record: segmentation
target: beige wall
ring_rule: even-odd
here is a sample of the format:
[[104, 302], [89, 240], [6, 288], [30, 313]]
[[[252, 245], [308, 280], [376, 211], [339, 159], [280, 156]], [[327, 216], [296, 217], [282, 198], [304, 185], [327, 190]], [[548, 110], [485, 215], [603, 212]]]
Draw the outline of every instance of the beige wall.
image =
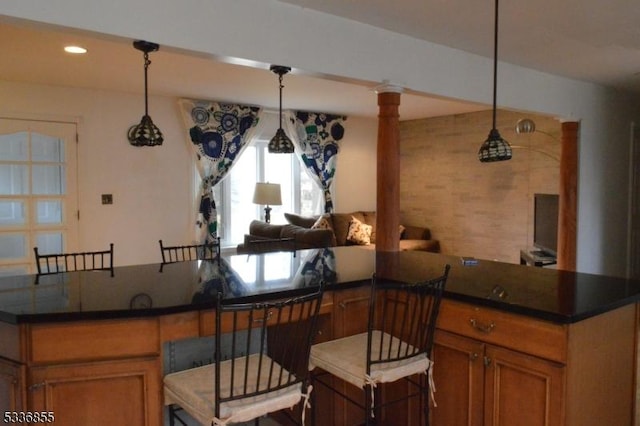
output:
[[[401, 223], [430, 226], [434, 238], [440, 240], [442, 253], [519, 263], [519, 249], [532, 245], [533, 193], [558, 193], [559, 162], [539, 153], [526, 149], [513, 148], [513, 160], [499, 163], [480, 163], [477, 159], [477, 151], [490, 132], [491, 111], [401, 122]], [[560, 123], [552, 118], [506, 111], [498, 111], [498, 130], [511, 145], [534, 147], [560, 157]], [[524, 117], [534, 118], [538, 129], [553, 134], [558, 140], [541, 133], [517, 135], [514, 130], [517, 120]]]
[[339, 155], [337, 160], [334, 197], [334, 211], [339, 212], [350, 212], [358, 210], [376, 210], [376, 155], [377, 133], [377, 119], [369, 119], [354, 117], [349, 117], [345, 123], [345, 139], [341, 142]]

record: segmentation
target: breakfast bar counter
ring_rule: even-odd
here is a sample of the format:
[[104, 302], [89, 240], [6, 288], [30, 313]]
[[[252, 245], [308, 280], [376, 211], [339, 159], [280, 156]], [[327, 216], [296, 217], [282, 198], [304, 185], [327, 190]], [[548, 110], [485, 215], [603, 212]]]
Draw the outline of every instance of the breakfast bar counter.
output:
[[89, 271], [44, 275], [29, 275], [0, 277], [0, 322], [16, 324], [155, 316], [213, 308], [217, 291], [223, 291], [226, 297], [241, 301], [254, 301], [263, 298], [293, 295], [301, 288], [318, 285], [320, 279], [324, 280], [329, 291], [370, 284], [371, 276], [377, 271], [377, 276], [405, 282], [415, 282], [439, 275], [446, 263], [452, 266], [444, 298], [472, 303], [562, 324], [573, 323], [640, 300], [640, 282], [621, 278], [529, 267], [479, 259], [475, 265], [463, 266], [459, 257], [416, 251], [381, 253], [355, 246], [287, 252], [225, 256], [218, 261], [197, 261], [117, 267], [112, 271]]
[[[441, 274], [445, 264], [452, 266], [440, 314], [434, 354], [438, 407], [432, 410], [434, 425], [634, 425], [637, 328], [637, 302], [640, 298], [639, 281], [478, 260], [476, 265], [464, 266], [458, 257], [422, 252], [379, 253], [357, 246], [224, 257], [217, 260], [117, 267], [112, 271], [80, 272], [0, 278], [0, 407], [7, 411], [54, 411], [57, 424], [128, 425], [162, 425], [162, 377], [167, 343], [210, 336], [214, 333], [213, 308], [218, 291], [237, 302], [294, 296], [304, 288], [326, 282], [319, 339], [335, 338], [365, 329], [368, 286], [374, 273], [379, 278], [413, 283]], [[329, 404], [323, 411], [333, 425], [348, 424], [350, 412], [321, 399], [318, 404]], [[411, 425], [415, 410], [409, 407], [404, 421]]]

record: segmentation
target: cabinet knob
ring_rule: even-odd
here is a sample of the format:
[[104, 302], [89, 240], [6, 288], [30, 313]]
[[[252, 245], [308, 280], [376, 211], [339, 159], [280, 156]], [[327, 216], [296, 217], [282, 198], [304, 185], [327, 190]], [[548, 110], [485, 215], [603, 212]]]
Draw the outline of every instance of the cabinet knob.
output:
[[472, 317], [469, 321], [471, 326], [478, 331], [489, 334], [495, 327], [495, 323], [492, 321], [488, 324], [484, 324], [480, 322], [473, 318]]
[[492, 362], [491, 358], [490, 358], [486, 356], [484, 358], [484, 363], [485, 367], [489, 367], [490, 366]]
[[472, 353], [471, 353], [469, 357], [471, 361], [476, 361], [478, 359], [479, 355], [478, 353], [474, 352]]

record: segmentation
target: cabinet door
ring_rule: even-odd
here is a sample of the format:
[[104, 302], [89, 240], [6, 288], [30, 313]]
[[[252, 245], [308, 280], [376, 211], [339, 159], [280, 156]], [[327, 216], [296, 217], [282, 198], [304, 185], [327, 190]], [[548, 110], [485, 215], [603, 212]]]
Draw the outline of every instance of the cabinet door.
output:
[[116, 425], [139, 426], [157, 425], [161, 424], [161, 395], [158, 359], [150, 359], [119, 361], [88, 364], [73, 364], [48, 367], [37, 367], [30, 370], [29, 377], [29, 411], [52, 411], [55, 416], [55, 423], [60, 426], [73, 425], [109, 426]]
[[[315, 424], [322, 425], [327, 425], [331, 424], [333, 416], [333, 393], [321, 384], [313, 387], [311, 407], [316, 410], [313, 414], [309, 409], [305, 415], [308, 420], [314, 414], [316, 420]], [[331, 340], [332, 331], [331, 316], [327, 314], [323, 314], [318, 317], [317, 330], [313, 343], [320, 343], [326, 341]], [[279, 423], [284, 426], [297, 424], [291, 420], [290, 416], [296, 419], [301, 419], [300, 410], [304, 404], [300, 403], [293, 408], [296, 414], [277, 412], [270, 415]], [[282, 327], [287, 327], [292, 331], [287, 334], [291, 336], [290, 341], [284, 343], [290, 346], [304, 337], [293, 334], [295, 327], [289, 327], [287, 324]], [[274, 349], [275, 343], [269, 340], [268, 347], [271, 352]], [[298, 369], [308, 369], [308, 365], [299, 364]], [[276, 350], [275, 353], [283, 353]], [[281, 410], [285, 412], [290, 410]], [[271, 353], [270, 356], [275, 356]], [[319, 409], [315, 408], [322, 407]]]
[[367, 331], [369, 309], [370, 291], [370, 287], [365, 287], [337, 292], [334, 295], [334, 338], [338, 338], [352, 335]]
[[[334, 326], [333, 333], [333, 338], [339, 338], [367, 331], [369, 309], [370, 287], [361, 288], [341, 291], [334, 294], [334, 301], [333, 322]], [[347, 402], [339, 396], [335, 396], [334, 401], [334, 425], [349, 425], [362, 423], [364, 419], [363, 411], [352, 404]], [[358, 389], [351, 385], [334, 378], [333, 379], [334, 386], [355, 400], [364, 403], [364, 394], [362, 389]]]
[[0, 359], [0, 415], [7, 411], [24, 411], [23, 403], [24, 399], [24, 392], [23, 367], [18, 364], [5, 360]]
[[501, 348], [491, 346], [487, 346], [485, 354], [486, 373], [485, 382], [485, 426], [555, 426], [563, 424], [563, 383], [564, 367], [560, 364]]
[[436, 390], [434, 395], [437, 406], [431, 408], [432, 426], [483, 426], [484, 361], [485, 345], [475, 340], [438, 330], [435, 336], [433, 356], [434, 367], [434, 379]]

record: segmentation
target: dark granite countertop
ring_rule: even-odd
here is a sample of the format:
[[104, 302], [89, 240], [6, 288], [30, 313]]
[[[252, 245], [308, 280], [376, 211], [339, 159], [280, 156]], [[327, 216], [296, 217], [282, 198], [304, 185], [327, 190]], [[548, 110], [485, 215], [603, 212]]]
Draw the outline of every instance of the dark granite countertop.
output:
[[369, 284], [373, 273], [379, 277], [408, 282], [415, 282], [439, 275], [447, 262], [452, 266], [445, 297], [563, 324], [575, 322], [640, 300], [640, 281], [479, 260], [476, 266], [463, 266], [459, 257], [420, 252], [377, 253], [373, 250], [359, 247], [337, 247], [329, 249], [303, 250], [294, 254], [290, 252], [226, 256], [218, 261], [200, 261], [115, 267], [112, 275], [109, 271], [79, 272], [40, 276], [30, 275], [0, 278], [0, 321], [11, 323], [30, 323], [153, 316], [213, 308], [215, 304], [215, 295], [221, 289], [229, 299], [246, 302], [293, 295], [324, 280], [329, 291]]

